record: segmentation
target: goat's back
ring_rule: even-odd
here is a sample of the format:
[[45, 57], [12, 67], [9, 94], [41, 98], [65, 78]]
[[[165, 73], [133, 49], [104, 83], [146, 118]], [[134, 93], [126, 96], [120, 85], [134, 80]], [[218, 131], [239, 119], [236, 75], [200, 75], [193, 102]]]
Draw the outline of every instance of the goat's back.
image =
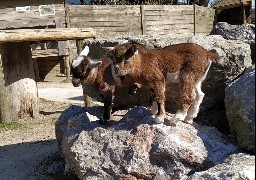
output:
[[167, 46], [161, 49], [154, 49], [150, 50], [145, 53], [141, 54], [140, 57], [142, 65], [140, 66], [147, 68], [152, 69], [152, 67], [157, 67], [162, 70], [168, 72], [175, 72], [180, 71], [184, 66], [189, 67], [192, 69], [190, 70], [195, 70], [200, 71], [198, 70], [203, 69], [199, 67], [205, 67], [209, 64], [209, 60], [215, 59], [219, 58], [218, 54], [208, 51], [202, 47], [196, 44], [190, 43], [180, 43], [182, 44], [178, 44]]

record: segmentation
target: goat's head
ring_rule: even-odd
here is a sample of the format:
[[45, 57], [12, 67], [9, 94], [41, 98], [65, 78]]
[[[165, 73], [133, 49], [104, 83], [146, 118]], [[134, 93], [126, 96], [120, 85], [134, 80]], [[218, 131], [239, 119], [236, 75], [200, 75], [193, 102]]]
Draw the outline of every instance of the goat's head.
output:
[[86, 81], [89, 76], [92, 69], [97, 67], [103, 62], [98, 60], [93, 60], [89, 57], [87, 56], [89, 52], [89, 48], [87, 45], [82, 52], [73, 60], [71, 67], [72, 78], [72, 82], [73, 86], [77, 87], [81, 85], [84, 81]]
[[115, 73], [119, 76], [124, 76], [128, 74], [132, 71], [132, 67], [133, 67], [132, 63], [133, 56], [136, 54], [138, 54], [138, 49], [146, 50], [148, 47], [138, 44], [133, 44], [126, 43], [118, 45], [111, 49], [108, 50], [110, 50], [107, 54], [108, 57], [112, 59], [115, 71]]

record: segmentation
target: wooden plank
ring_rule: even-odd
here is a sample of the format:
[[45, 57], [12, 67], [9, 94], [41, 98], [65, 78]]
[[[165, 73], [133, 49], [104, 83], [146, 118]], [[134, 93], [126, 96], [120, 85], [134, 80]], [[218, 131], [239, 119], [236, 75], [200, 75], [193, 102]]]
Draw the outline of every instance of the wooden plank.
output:
[[183, 24], [185, 25], [189, 24], [193, 24], [193, 22], [194, 22], [192, 18], [184, 20], [175, 19], [172, 19], [169, 21], [164, 20], [166, 21], [151, 20], [149, 20], [144, 24], [149, 25], [156, 26], [171, 25], [179, 25]]
[[59, 28], [57, 29], [27, 29], [7, 30], [0, 30], [0, 43], [7, 42], [13, 42], [32, 41], [36, 41], [65, 40], [77, 39], [94, 38], [96, 34], [96, 32], [91, 28]]
[[146, 32], [147, 34], [151, 33], [149, 34], [157, 34], [161, 32], [165, 32], [167, 34], [175, 34], [182, 33], [189, 34], [193, 34], [193, 25], [189, 26], [191, 27], [184, 27], [174, 26], [171, 28], [157, 27], [159, 28], [153, 27], [147, 27]]
[[59, 52], [58, 49], [48, 49], [46, 50], [36, 50], [32, 51], [32, 58], [44, 57], [55, 56], [59, 56]]
[[194, 8], [190, 5], [146, 5], [145, 7], [145, 11], [174, 11], [172, 10], [177, 11], [192, 9], [191, 10]]
[[185, 17], [180, 16], [169, 18], [170, 19], [155, 16], [154, 17], [146, 18], [145, 19], [146, 22], [155, 22], [157, 23], [158, 21], [158, 24], [167, 23], [172, 23], [174, 22], [179, 24], [186, 23], [193, 23], [193, 18], [194, 20], [193, 16], [183, 16]]

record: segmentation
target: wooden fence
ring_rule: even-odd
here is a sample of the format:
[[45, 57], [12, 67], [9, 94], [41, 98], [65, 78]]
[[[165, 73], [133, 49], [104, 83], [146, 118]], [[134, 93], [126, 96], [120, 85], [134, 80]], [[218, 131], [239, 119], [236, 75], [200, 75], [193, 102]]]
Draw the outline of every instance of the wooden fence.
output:
[[97, 37], [105, 37], [123, 35], [148, 35], [179, 34], [193, 35], [200, 34], [206, 35], [209, 34], [213, 27], [214, 17], [215, 11], [210, 8], [193, 5], [131, 5], [121, 6], [107, 5], [103, 6], [91, 5], [69, 5], [66, 12], [68, 19], [69, 27], [90, 27], [95, 29], [97, 33]]

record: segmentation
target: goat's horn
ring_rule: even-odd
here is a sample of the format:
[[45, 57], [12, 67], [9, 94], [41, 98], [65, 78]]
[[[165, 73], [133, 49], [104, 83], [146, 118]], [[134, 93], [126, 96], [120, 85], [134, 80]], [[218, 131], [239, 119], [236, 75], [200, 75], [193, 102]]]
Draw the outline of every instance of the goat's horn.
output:
[[87, 56], [89, 52], [89, 48], [90, 47], [86, 46], [85, 47], [79, 55]]

